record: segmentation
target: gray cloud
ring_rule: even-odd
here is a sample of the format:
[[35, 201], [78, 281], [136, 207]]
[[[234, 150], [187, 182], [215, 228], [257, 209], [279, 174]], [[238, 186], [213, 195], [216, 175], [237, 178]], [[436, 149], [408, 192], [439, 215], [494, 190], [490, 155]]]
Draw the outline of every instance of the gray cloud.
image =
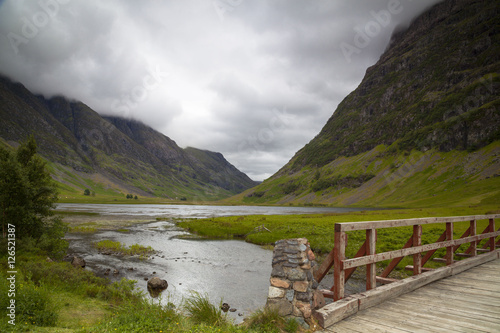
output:
[[308, 1], [304, 0], [258, 1], [243, 0], [187, 1], [147, 1], [117, 0], [99, 1], [57, 0], [25, 1], [7, 0], [0, 3], [0, 71], [39, 93], [49, 96], [61, 94], [84, 102], [102, 114], [124, 116], [139, 119], [170, 137], [182, 146], [190, 146], [222, 152], [231, 163], [257, 180], [269, 177], [287, 162], [293, 154], [317, 134], [332, 114], [340, 101], [359, 84], [367, 67], [375, 63], [389, 42], [392, 31], [398, 26], [404, 26], [438, 0], [413, 1], [399, 0]]

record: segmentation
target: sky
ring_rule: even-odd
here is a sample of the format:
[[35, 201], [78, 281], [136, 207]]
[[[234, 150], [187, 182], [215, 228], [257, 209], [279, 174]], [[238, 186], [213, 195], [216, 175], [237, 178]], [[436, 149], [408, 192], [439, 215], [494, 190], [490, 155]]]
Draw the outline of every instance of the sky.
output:
[[139, 120], [169, 137], [182, 147], [194, 147], [222, 153], [228, 161], [255, 180], [261, 181], [275, 173], [291, 159], [294, 154], [317, 135], [343, 99], [359, 85], [368, 67], [375, 64], [388, 45], [393, 31], [407, 28], [413, 19], [439, 1], [433, 0], [186, 0], [179, 1], [136, 0], [0, 0], [0, 73], [22, 83], [30, 90], [48, 97], [59, 95], [83, 102], [102, 115], [113, 115]]

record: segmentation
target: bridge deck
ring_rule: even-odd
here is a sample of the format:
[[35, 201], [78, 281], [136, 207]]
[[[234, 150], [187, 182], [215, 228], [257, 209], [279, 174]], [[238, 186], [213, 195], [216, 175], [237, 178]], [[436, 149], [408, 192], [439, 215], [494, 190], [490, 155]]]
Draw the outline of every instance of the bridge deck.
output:
[[360, 333], [373, 332], [500, 332], [500, 260], [497, 259], [468, 270], [460, 274], [440, 280], [416, 290], [368, 309], [360, 311], [356, 314], [327, 328], [322, 332], [356, 332]]

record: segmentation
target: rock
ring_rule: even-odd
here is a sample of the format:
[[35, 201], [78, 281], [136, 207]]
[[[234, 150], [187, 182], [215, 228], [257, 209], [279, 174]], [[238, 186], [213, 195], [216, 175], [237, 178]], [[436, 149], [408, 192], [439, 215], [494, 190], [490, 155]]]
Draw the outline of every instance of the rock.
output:
[[291, 314], [293, 310], [293, 308], [292, 303], [284, 299], [268, 299], [266, 306], [272, 310], [276, 310], [280, 316], [287, 316]]
[[270, 281], [271, 285], [275, 287], [287, 289], [291, 286], [290, 285], [287, 281], [277, 278], [271, 278]]
[[163, 280], [157, 277], [154, 277], [149, 280], [147, 284], [147, 288], [151, 296], [155, 298], [156, 297], [164, 290], [168, 288], [168, 284], [166, 280]]
[[113, 275], [118, 275], [119, 273], [120, 272], [116, 269], [113, 270]]
[[111, 270], [110, 268], [107, 268], [104, 273], [105, 276], [109, 275]]
[[46, 262], [50, 262], [49, 263], [54, 261], [49, 257], [47, 257], [46, 260]]
[[293, 289], [299, 292], [307, 292], [309, 285], [310, 284], [306, 281], [297, 281], [293, 283]]
[[304, 318], [310, 318], [312, 313], [312, 310], [310, 304], [301, 302], [297, 302], [296, 305], [296, 307], [300, 310], [303, 315]]
[[283, 289], [270, 286], [269, 288], [268, 297], [269, 298], [281, 298], [285, 296], [285, 292], [287, 292]]
[[313, 293], [313, 308], [315, 309], [319, 309], [325, 306], [326, 304], [326, 302], [324, 296], [321, 291], [317, 290], [316, 289]]
[[222, 311], [224, 312], [228, 312], [228, 311], [230, 308], [229, 304], [225, 303], [224, 302], [221, 306]]
[[71, 262], [71, 264], [75, 267], [79, 267], [84, 268], [86, 265], [86, 263], [84, 259], [79, 257], [74, 256]]
[[235, 312], [238, 310], [234, 308], [230, 308], [229, 311], [231, 312]]
[[307, 277], [303, 270], [299, 268], [288, 268], [286, 266], [284, 270], [287, 275], [289, 280], [294, 281], [301, 281], [306, 280]]
[[151, 274], [155, 275], [157, 273], [155, 271]]

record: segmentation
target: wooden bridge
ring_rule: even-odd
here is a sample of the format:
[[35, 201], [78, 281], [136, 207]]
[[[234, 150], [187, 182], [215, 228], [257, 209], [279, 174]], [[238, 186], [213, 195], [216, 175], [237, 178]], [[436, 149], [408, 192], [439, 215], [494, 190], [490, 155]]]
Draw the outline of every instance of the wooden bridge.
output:
[[[500, 240], [496, 240], [500, 233], [495, 227], [495, 219], [499, 218], [500, 214], [474, 216], [431, 218], [349, 223], [339, 223], [335, 225], [335, 246], [315, 274], [316, 281], [320, 282], [330, 269], [334, 268], [334, 284], [331, 290], [323, 290], [324, 297], [332, 297], [335, 301], [316, 311], [313, 315], [327, 332], [500, 332], [500, 249]], [[376, 254], [377, 229], [395, 227], [411, 227], [413, 231], [407, 242], [398, 250]], [[366, 266], [366, 292], [345, 297], [344, 292], [344, 284], [359, 266]], [[353, 258], [346, 258], [348, 231], [365, 230], [366, 240]], [[411, 256], [414, 264], [405, 268], [413, 271], [413, 276], [402, 280], [391, 279], [389, 275], [405, 256]], [[444, 224], [443, 233], [434, 243], [422, 244], [423, 226]], [[468, 223], [468, 227], [460, 238], [453, 239], [454, 223]], [[430, 259], [447, 264], [442, 267], [431, 269], [424, 266]], [[391, 260], [385, 269], [377, 276], [376, 263]], [[432, 258], [441, 247], [446, 250], [444, 258]], [[482, 233], [477, 233], [477, 224], [486, 225]], [[457, 253], [459, 249], [464, 252]]]

